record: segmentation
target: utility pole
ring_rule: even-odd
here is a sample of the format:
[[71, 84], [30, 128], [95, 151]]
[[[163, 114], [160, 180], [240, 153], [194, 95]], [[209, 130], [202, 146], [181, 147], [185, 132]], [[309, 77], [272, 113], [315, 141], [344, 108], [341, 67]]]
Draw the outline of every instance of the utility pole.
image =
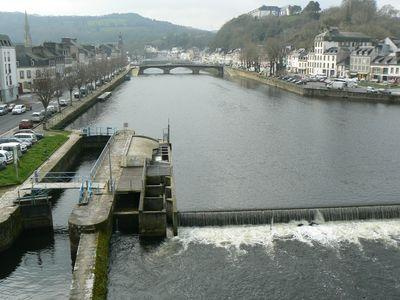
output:
[[110, 180], [110, 183], [111, 191], [114, 192], [113, 182], [112, 173], [111, 156], [111, 148], [109, 144], [108, 148], [108, 152], [109, 164]]

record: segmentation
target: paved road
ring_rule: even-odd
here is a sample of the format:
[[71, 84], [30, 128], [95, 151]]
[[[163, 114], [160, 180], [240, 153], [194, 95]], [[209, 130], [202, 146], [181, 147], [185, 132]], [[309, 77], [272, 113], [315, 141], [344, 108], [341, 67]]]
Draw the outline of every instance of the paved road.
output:
[[[20, 121], [23, 119], [30, 119], [32, 113], [36, 111], [36, 112], [40, 111], [44, 109], [42, 104], [38, 100], [36, 96], [32, 97], [29, 95], [22, 95], [19, 101], [15, 102], [17, 104], [28, 103], [32, 105], [32, 111], [28, 111], [20, 115], [12, 115], [11, 112], [6, 115], [0, 117], [0, 135], [1, 135], [18, 126]], [[69, 92], [65, 92], [60, 99], [69, 99]], [[54, 99], [51, 104], [56, 104], [56, 99]]]

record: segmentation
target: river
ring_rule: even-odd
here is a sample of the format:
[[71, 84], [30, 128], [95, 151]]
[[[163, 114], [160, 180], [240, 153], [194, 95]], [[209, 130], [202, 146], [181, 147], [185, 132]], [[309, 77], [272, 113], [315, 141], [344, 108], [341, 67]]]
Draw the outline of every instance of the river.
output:
[[[54, 194], [52, 200], [52, 214], [54, 231], [50, 233], [44, 232], [24, 232], [14, 245], [8, 250], [0, 254], [0, 299], [68, 299], [72, 277], [72, 266], [68, 228], [68, 219], [74, 206], [78, 203], [79, 195], [79, 190], [66, 190], [59, 193]], [[87, 177], [93, 164], [99, 155], [98, 150], [91, 153], [86, 152], [82, 155], [80, 160], [72, 171], [77, 173], [77, 176]]]
[[[174, 168], [178, 207], [180, 211], [255, 208], [289, 208], [376, 204], [399, 204], [400, 160], [400, 106], [391, 105], [328, 100], [309, 99], [245, 80], [225, 80], [209, 76], [189, 76], [176, 74], [165, 76], [146, 76], [135, 78], [117, 88], [107, 102], [98, 104], [72, 124], [71, 129], [89, 125], [122, 127], [124, 121], [139, 133], [159, 137], [169, 118], [172, 129]], [[299, 224], [280, 224], [272, 226], [254, 226], [210, 228], [180, 228], [178, 237], [161, 242], [143, 241], [134, 236], [115, 233], [112, 238], [109, 274], [109, 299], [205, 299], [239, 298], [254, 299], [289, 299], [293, 298], [328, 299], [386, 299], [400, 297], [400, 220], [384, 221], [321, 223], [317, 226], [296, 226]]]

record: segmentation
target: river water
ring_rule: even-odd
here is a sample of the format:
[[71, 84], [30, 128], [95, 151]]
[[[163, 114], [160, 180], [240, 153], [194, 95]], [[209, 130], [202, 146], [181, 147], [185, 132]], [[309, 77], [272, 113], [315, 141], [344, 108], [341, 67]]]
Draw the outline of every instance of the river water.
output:
[[[173, 157], [178, 207], [180, 211], [256, 208], [297, 208], [370, 204], [399, 204], [400, 156], [400, 107], [392, 105], [309, 99], [244, 80], [225, 80], [207, 76], [146, 76], [135, 78], [119, 87], [107, 103], [100, 103], [72, 124], [72, 129], [89, 125], [121, 127], [124, 121], [141, 134], [159, 137], [169, 118], [172, 128]], [[112, 236], [108, 299], [290, 299], [294, 298], [317, 299], [391, 299], [400, 298], [400, 220], [383, 221], [322, 223], [317, 226], [296, 226], [299, 224], [280, 224], [272, 226], [256, 226], [197, 228], [180, 228], [178, 237], [160, 242], [141, 240], [135, 236], [116, 233]]]
[[[55, 195], [52, 199], [52, 211], [54, 232], [48, 233], [44, 232], [36, 233], [24, 233], [10, 249], [5, 252], [0, 254], [0, 299], [69, 299], [70, 287], [72, 276], [72, 264], [70, 250], [70, 245], [68, 231], [68, 220], [73, 208], [77, 204], [79, 197], [79, 190], [66, 190]], [[77, 165], [75, 170], [69, 170], [77, 173], [77, 176], [88, 176], [91, 168], [100, 153], [84, 153]]]

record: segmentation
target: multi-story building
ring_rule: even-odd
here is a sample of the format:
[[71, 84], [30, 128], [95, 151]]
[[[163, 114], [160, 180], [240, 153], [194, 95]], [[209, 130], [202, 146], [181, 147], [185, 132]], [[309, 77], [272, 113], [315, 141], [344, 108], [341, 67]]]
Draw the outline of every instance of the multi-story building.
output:
[[[316, 36], [314, 42], [314, 51], [312, 59], [309, 62], [308, 70], [310, 75], [319, 75], [329, 77], [335, 77], [339, 76], [337, 66], [339, 62], [343, 63], [350, 55], [351, 52], [357, 48], [363, 46], [372, 46], [372, 39], [364, 34], [355, 32], [342, 32], [337, 29], [339, 28], [330, 28], [330, 29]], [[342, 75], [343, 73], [343, 67], [342, 69]]]
[[371, 63], [373, 59], [377, 56], [377, 48], [373, 46], [363, 46], [358, 48], [351, 53], [350, 60], [350, 77], [356, 77], [359, 79], [370, 80], [371, 68]]
[[400, 83], [400, 52], [396, 52], [385, 56], [378, 55], [371, 63], [371, 79], [375, 81], [381, 82], [385, 82]]
[[289, 73], [307, 74], [307, 57], [308, 53], [304, 48], [300, 48], [289, 53], [288, 57], [287, 55], [287, 60], [286, 67]]
[[0, 103], [6, 103], [11, 102], [17, 99], [18, 91], [17, 74], [16, 57], [16, 53], [15, 48], [12, 43], [10, 39], [7, 35], [0, 34]]

